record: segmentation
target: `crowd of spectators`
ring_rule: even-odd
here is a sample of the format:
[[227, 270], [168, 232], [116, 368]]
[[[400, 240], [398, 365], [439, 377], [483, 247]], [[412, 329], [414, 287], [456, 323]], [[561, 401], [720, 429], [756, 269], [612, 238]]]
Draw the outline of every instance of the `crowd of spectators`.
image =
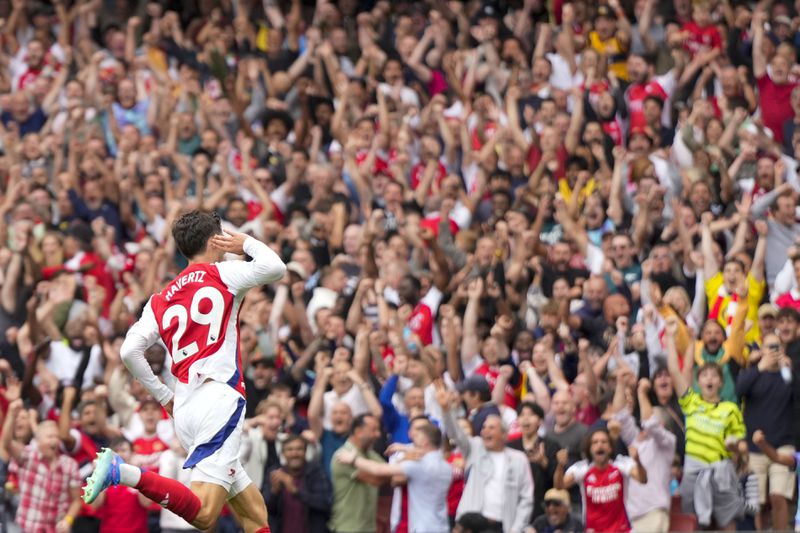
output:
[[[538, 532], [792, 529], [800, 450], [800, 63], [800, 3], [783, 0], [598, 0], [396, 1], [308, 0], [0, 0], [0, 466], [2, 531], [135, 533], [188, 531], [191, 526], [126, 487], [112, 487], [91, 506], [81, 504], [80, 489], [99, 447], [112, 447], [128, 462], [188, 482], [170, 418], [120, 363], [119, 346], [150, 295], [163, 289], [186, 265], [169, 232], [176, 215], [191, 209], [216, 210], [224, 228], [249, 233], [276, 249], [289, 268], [283, 281], [247, 293], [239, 318], [239, 344], [248, 402], [241, 462], [264, 496], [274, 533]], [[173, 379], [165, 346], [152, 347], [147, 362], [168, 384]], [[218, 519], [217, 532], [238, 531], [228, 510]]]

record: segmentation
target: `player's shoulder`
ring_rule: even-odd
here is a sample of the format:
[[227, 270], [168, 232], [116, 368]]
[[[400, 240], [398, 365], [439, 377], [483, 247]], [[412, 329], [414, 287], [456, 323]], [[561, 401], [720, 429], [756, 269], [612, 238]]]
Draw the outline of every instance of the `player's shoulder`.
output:
[[163, 287], [160, 292], [153, 294], [150, 301], [154, 310], [161, 309], [177, 301], [192, 298], [195, 292], [203, 287], [215, 287], [221, 289], [227, 288], [221, 277], [218, 263], [197, 263], [189, 266]]

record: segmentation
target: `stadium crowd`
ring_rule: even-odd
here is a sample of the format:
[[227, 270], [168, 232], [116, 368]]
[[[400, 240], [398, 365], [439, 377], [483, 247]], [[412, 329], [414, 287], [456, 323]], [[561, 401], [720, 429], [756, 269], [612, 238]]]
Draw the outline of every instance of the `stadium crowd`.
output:
[[[162, 290], [186, 265], [169, 233], [173, 219], [188, 209], [216, 210], [225, 229], [249, 233], [273, 247], [289, 267], [283, 281], [248, 292], [239, 317], [240, 354], [248, 401], [241, 462], [265, 498], [273, 533], [577, 532], [793, 529], [800, 450], [800, 63], [800, 3], [774, 0], [599, 0], [419, 1], [179, 0], [0, 0], [0, 402], [1, 530], [27, 533], [187, 531], [190, 525], [124, 486], [112, 487], [89, 507], [78, 496], [99, 447], [111, 447], [131, 463], [186, 482], [185, 457], [166, 412], [128, 373], [118, 354], [122, 340], [151, 294]], [[166, 346], [149, 349], [148, 363], [169, 384], [173, 380]], [[236, 520], [226, 510], [216, 531], [237, 532]]]

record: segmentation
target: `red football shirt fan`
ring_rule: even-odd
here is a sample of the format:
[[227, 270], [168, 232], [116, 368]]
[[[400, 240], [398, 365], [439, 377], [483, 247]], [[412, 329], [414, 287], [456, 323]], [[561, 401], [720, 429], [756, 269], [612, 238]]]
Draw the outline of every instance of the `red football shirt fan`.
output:
[[716, 48], [721, 48], [722, 44], [722, 40], [718, 29], [712, 24], [702, 27], [693, 21], [690, 21], [683, 25], [683, 30], [690, 34], [689, 38], [684, 43], [684, 49], [693, 57], [698, 53], [704, 50]]
[[756, 80], [758, 90], [762, 121], [773, 133], [775, 141], [779, 143], [783, 143], [783, 122], [790, 118], [794, 115], [791, 104], [791, 94], [796, 84], [791, 82], [780, 84], [774, 82], [767, 72], [764, 75]]
[[[631, 130], [638, 126], [646, 126], [647, 122], [644, 113], [644, 102], [647, 97], [654, 96], [666, 102], [668, 101], [676, 87], [677, 83], [674, 75], [671, 71], [663, 75], [655, 77], [643, 84], [633, 83], [628, 86], [625, 93], [625, 99], [629, 113], [630, 125]], [[669, 110], [669, 105], [664, 107]]]
[[572, 476], [580, 488], [583, 501], [586, 529], [587, 533], [594, 532], [627, 532], [631, 530], [625, 507], [625, 494], [628, 480], [632, 471], [636, 464], [634, 460], [625, 456], [618, 456], [614, 461], [609, 463], [602, 469], [586, 460], [578, 461], [567, 470], [566, 474]]
[[411, 332], [418, 336], [421, 342], [426, 346], [433, 342], [433, 327], [434, 319], [443, 296], [440, 290], [433, 285], [421, 300], [417, 303], [408, 319], [407, 325]]

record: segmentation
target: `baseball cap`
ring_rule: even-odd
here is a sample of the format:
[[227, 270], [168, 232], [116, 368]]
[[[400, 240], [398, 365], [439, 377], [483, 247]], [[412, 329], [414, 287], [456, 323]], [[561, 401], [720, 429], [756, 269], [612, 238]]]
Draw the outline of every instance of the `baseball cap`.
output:
[[484, 3], [480, 8], [476, 14], [475, 20], [479, 20], [483, 18], [500, 18], [500, 13], [496, 6], [491, 3]]
[[757, 316], [759, 319], [766, 316], [770, 316], [773, 318], [777, 318], [778, 310], [776, 306], [770, 303], [766, 303], [761, 305], [758, 309]]
[[461, 393], [469, 391], [472, 392], [486, 393], [490, 392], [489, 384], [485, 377], [481, 375], [474, 375], [456, 385], [457, 390]]
[[570, 506], [570, 497], [569, 493], [565, 490], [561, 489], [551, 488], [545, 493], [544, 500], [545, 504], [549, 502], [557, 502], [565, 506]]
[[779, 24], [783, 24], [791, 27], [792, 23], [792, 20], [786, 15], [781, 14], [774, 17], [774, 22], [776, 25]]
[[595, 18], [605, 17], [616, 20], [616, 15], [610, 8], [610, 7], [604, 4], [598, 6], [595, 14]]

